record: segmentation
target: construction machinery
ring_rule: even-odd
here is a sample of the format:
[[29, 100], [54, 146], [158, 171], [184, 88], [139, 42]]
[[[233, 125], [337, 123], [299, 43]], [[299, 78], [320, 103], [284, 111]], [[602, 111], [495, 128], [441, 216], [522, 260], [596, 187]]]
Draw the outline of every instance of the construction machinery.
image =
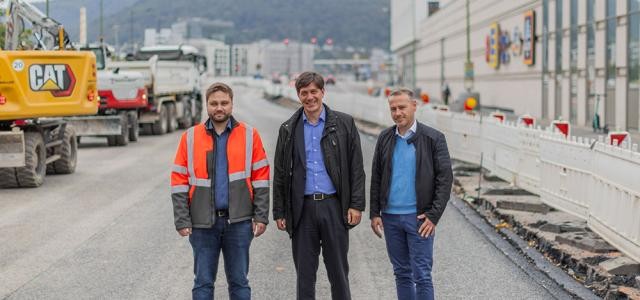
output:
[[66, 117], [65, 119], [74, 129], [79, 141], [81, 136], [93, 136], [106, 137], [109, 146], [122, 146], [127, 145], [129, 141], [138, 141], [139, 127], [138, 121], [139, 115], [148, 105], [147, 96], [147, 89], [145, 85], [145, 79], [142, 73], [133, 71], [126, 71], [111, 67], [111, 50], [104, 44], [82, 47], [81, 50], [93, 52], [96, 57], [98, 82], [99, 104], [98, 116], [84, 116]]
[[77, 144], [74, 131], [59, 117], [96, 114], [98, 106], [96, 63], [95, 55], [90, 52], [80, 52], [72, 49], [67, 35], [60, 24], [41, 13], [38, 9], [23, 1], [11, 0], [8, 5], [5, 44], [0, 53], [0, 187], [36, 187], [42, 184], [46, 173], [66, 174], [75, 172], [77, 157]]
[[110, 68], [114, 70], [125, 71], [134, 71], [142, 73], [145, 79], [145, 85], [147, 89], [148, 105], [140, 113], [138, 121], [142, 126], [145, 133], [158, 135], [173, 131], [178, 128], [187, 128], [200, 122], [203, 106], [203, 98], [201, 92], [201, 81], [200, 77], [206, 70], [206, 60], [204, 56], [200, 55], [195, 47], [184, 45], [169, 45], [165, 46], [142, 47], [136, 54], [128, 56], [126, 61], [113, 61]]

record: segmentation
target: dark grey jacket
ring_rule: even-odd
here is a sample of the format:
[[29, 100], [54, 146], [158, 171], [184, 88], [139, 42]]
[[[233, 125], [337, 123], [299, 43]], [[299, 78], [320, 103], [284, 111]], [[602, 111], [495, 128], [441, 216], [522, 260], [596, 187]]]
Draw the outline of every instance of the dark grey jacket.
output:
[[[366, 205], [365, 194], [365, 175], [359, 134], [352, 117], [346, 114], [332, 110], [325, 105], [326, 118], [321, 143], [321, 148], [326, 169], [336, 190], [343, 214], [343, 220], [346, 227], [350, 227], [347, 221], [347, 212], [349, 208], [357, 209], [363, 211]], [[299, 222], [302, 211], [306, 170], [304, 152], [304, 138], [301, 118], [303, 110], [301, 107], [292, 117], [281, 125], [274, 160], [273, 201], [273, 212], [274, 220], [282, 218], [286, 219], [287, 230], [290, 235]]]
[[[445, 138], [441, 132], [418, 122], [416, 132], [409, 140], [416, 147], [416, 195], [417, 205], [416, 210], [417, 214], [425, 213], [430, 221], [437, 224], [445, 209], [450, 196], [453, 178], [450, 158]], [[386, 207], [390, 189], [390, 182], [392, 170], [392, 159], [396, 138], [396, 125], [386, 129], [379, 135], [375, 150], [372, 167], [370, 194], [370, 218], [379, 217], [381, 213]]]

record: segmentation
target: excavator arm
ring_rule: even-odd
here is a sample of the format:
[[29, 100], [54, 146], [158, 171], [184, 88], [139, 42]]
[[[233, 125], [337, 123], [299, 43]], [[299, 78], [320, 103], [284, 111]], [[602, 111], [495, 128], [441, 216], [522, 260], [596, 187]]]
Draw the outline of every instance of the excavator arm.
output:
[[7, 19], [4, 50], [29, 50], [27, 46], [21, 44], [21, 35], [31, 30], [33, 35], [32, 37], [35, 41], [34, 50], [51, 50], [56, 48], [65, 48], [71, 44], [68, 34], [64, 30], [61, 24], [55, 20], [46, 16], [38, 9], [29, 3], [19, 0], [9, 0], [9, 4], [7, 10]]

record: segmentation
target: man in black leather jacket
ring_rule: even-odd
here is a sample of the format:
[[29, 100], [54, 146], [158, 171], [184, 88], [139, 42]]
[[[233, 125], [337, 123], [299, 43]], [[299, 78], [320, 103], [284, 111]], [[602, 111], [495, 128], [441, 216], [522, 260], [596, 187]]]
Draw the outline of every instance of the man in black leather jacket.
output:
[[315, 283], [321, 247], [330, 283], [333, 299], [351, 299], [348, 276], [348, 229], [358, 224], [365, 206], [365, 176], [359, 134], [352, 117], [346, 114], [332, 110], [322, 103], [324, 95], [324, 81], [321, 75], [313, 72], [305, 72], [296, 79], [296, 90], [303, 107], [296, 111], [291, 118], [281, 125], [276, 150], [274, 166], [273, 196], [274, 200], [273, 212], [278, 228], [287, 231], [292, 239], [293, 257], [297, 275], [297, 299], [315, 299]]
[[370, 214], [372, 231], [380, 237], [384, 234], [389, 257], [394, 269], [398, 299], [434, 299], [434, 290], [431, 274], [435, 228], [443, 213], [449, 200], [453, 178], [449, 153], [444, 134], [417, 121], [415, 115], [417, 104], [412, 92], [407, 89], [400, 89], [391, 93], [388, 101], [391, 114], [395, 125], [385, 130], [379, 135], [373, 158], [370, 197]]

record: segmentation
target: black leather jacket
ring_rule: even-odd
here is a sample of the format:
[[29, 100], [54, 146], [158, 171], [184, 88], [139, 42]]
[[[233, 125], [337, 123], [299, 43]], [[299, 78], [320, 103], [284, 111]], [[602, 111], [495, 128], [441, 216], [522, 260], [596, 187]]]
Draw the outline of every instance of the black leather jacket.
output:
[[[409, 138], [409, 143], [413, 143], [416, 149], [416, 197], [417, 205], [416, 210], [417, 214], [425, 213], [430, 221], [437, 224], [445, 209], [450, 196], [453, 178], [451, 163], [445, 137], [441, 132], [418, 122], [415, 134]], [[390, 183], [392, 167], [392, 159], [396, 138], [395, 132], [396, 125], [386, 129], [379, 135], [375, 150], [372, 166], [370, 197], [370, 218], [379, 217], [381, 213], [386, 207], [390, 189]]]
[[[321, 143], [322, 154], [327, 172], [335, 188], [341, 204], [344, 224], [348, 229], [347, 210], [351, 208], [363, 211], [366, 205], [365, 196], [365, 175], [359, 134], [352, 117], [346, 114], [331, 110], [325, 105], [326, 118]], [[294, 147], [304, 147], [303, 135], [301, 141], [296, 141], [296, 132], [303, 110], [302, 107], [294, 113], [292, 117], [281, 125], [275, 153], [274, 166], [273, 195], [273, 214], [274, 220], [285, 218], [288, 232], [291, 236], [294, 228], [298, 223], [301, 213], [304, 194], [305, 167], [298, 163], [294, 164]]]

